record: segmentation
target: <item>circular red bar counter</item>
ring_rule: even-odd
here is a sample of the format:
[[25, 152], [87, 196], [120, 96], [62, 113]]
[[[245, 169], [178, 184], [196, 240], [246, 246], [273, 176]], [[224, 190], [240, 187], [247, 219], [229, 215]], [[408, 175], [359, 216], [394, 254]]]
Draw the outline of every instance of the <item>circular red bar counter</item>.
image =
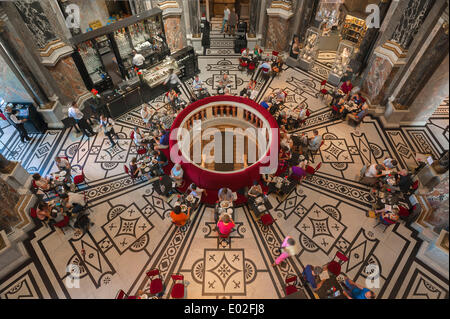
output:
[[[177, 117], [172, 124], [171, 131], [179, 127], [184, 119], [196, 109], [213, 102], [222, 102], [237, 106], [233, 103], [242, 103], [258, 111], [267, 121], [271, 127], [276, 129], [269, 133], [273, 135], [271, 140], [271, 144], [266, 154], [260, 158], [260, 160], [245, 169], [234, 172], [213, 172], [209, 170], [205, 170], [188, 160], [178, 150], [178, 154], [182, 157], [182, 161], [181, 165], [184, 171], [184, 176], [187, 181], [192, 182], [202, 188], [209, 190], [216, 191], [223, 187], [227, 187], [234, 191], [253, 184], [253, 180], [260, 180], [260, 166], [269, 166], [269, 162], [262, 164], [269, 155], [272, 148], [276, 146], [276, 152], [278, 153], [279, 138], [278, 125], [276, 121], [269, 112], [254, 101], [249, 99], [235, 96], [211, 96], [195, 102], [186, 107]], [[170, 139], [169, 149], [172, 150], [178, 141]]]

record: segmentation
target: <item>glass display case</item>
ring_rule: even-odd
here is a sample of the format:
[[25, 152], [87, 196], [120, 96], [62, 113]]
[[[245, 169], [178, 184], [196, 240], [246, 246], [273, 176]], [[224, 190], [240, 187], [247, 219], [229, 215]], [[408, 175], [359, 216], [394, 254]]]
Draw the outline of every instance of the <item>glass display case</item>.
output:
[[169, 75], [169, 70], [174, 68], [174, 72], [178, 75], [181, 73], [176, 60], [167, 56], [165, 60], [150, 68], [143, 71], [143, 80], [147, 83], [149, 87], [155, 87], [161, 84], [166, 80]]
[[304, 60], [308, 62], [313, 62], [317, 56], [318, 46], [319, 34], [317, 29], [315, 28], [309, 28], [306, 33], [304, 46], [303, 47], [300, 51], [298, 58]]
[[339, 77], [342, 77], [346, 71], [347, 67], [349, 63], [354, 50], [354, 47], [351, 42], [345, 40], [340, 42], [334, 63], [331, 69], [331, 72], [335, 74]]
[[104, 65], [103, 65], [100, 54], [97, 48], [98, 43], [94, 40], [89, 40], [78, 44], [78, 51], [82, 59], [87, 72], [94, 86], [98, 84], [104, 80], [107, 76]]
[[355, 46], [359, 47], [361, 42], [365, 35], [367, 31], [367, 27], [365, 23], [365, 20], [351, 15], [346, 15], [345, 22], [343, 26], [342, 33], [343, 39], [348, 40], [356, 44]]

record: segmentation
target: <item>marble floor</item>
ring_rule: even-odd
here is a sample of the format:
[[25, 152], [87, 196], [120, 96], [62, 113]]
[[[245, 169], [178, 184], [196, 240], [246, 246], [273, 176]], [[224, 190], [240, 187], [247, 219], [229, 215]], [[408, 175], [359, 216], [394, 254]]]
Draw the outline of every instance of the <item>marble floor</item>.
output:
[[[15, 129], [0, 121], [0, 139], [8, 146], [1, 151], [8, 159], [19, 160], [30, 173], [48, 174], [55, 169], [53, 159], [55, 155], [64, 155], [69, 158], [76, 173], [84, 169], [90, 185], [85, 189], [92, 210], [91, 217], [95, 225], [85, 235], [69, 230], [66, 234], [44, 227], [34, 229], [24, 244], [31, 258], [0, 281], [0, 298], [114, 298], [120, 288], [132, 296], [148, 286], [147, 270], [160, 269], [166, 289], [163, 298], [167, 298], [172, 285], [171, 274], [183, 274], [185, 279], [187, 298], [281, 298], [285, 296], [284, 279], [291, 274], [300, 275], [306, 264], [321, 265], [333, 259], [339, 250], [350, 258], [342, 266], [342, 271], [363, 286], [370, 272], [367, 265], [374, 264], [379, 267], [379, 287], [373, 289], [379, 298], [448, 298], [448, 277], [436, 272], [416, 257], [421, 241], [414, 230], [401, 222], [383, 232], [381, 227], [373, 228], [375, 220], [364, 215], [374, 200], [368, 188], [357, 182], [356, 177], [363, 164], [380, 162], [387, 156], [397, 159], [401, 167], [416, 165], [414, 152], [428, 152], [438, 157], [449, 145], [448, 100], [437, 110], [425, 127], [401, 127], [397, 129], [383, 129], [379, 120], [370, 116], [356, 129], [341, 121], [332, 118], [330, 109], [317, 96], [320, 83], [328, 74], [327, 66], [319, 63], [308, 73], [286, 66], [279, 77], [259, 82], [257, 101], [276, 88], [283, 88], [289, 93], [284, 108], [294, 109], [300, 104], [305, 104], [312, 113], [301, 130], [309, 133], [316, 128], [324, 136], [325, 144], [313, 161], [323, 163], [320, 172], [305, 181], [282, 200], [270, 195], [275, 223], [268, 227], [261, 224], [246, 205], [239, 207], [235, 213], [237, 231], [233, 233], [230, 243], [220, 240], [214, 230], [213, 208], [201, 205], [186, 226], [179, 229], [172, 225], [169, 215], [174, 200], [167, 201], [155, 192], [150, 181], [143, 180], [134, 185], [122, 169], [136, 153], [127, 136], [135, 125], [143, 126], [138, 108], [118, 118], [115, 127], [120, 137], [119, 147], [109, 148], [109, 141], [101, 132], [92, 139], [75, 135], [73, 130], [50, 130], [41, 135], [34, 135], [31, 144], [22, 144]], [[215, 55], [214, 47], [207, 55], [199, 57], [200, 77], [212, 91], [222, 73], [228, 73], [232, 82], [232, 93], [237, 94], [251, 77], [238, 69], [237, 56]], [[288, 234], [301, 243], [301, 252], [277, 268], [270, 267], [279, 252], [280, 244]], [[67, 286], [66, 280], [70, 275], [80, 279], [80, 288]], [[163, 97], [148, 102], [155, 109], [164, 108]], [[309, 298], [313, 298], [311, 292], [300, 284]], [[83, 248], [86, 256], [80, 255]]]

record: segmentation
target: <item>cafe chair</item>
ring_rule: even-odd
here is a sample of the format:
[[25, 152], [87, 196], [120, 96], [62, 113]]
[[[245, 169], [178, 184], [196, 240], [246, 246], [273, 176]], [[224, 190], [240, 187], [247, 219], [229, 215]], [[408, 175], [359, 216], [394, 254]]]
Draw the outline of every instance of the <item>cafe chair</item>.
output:
[[391, 220], [382, 218], [382, 216], [380, 213], [377, 224], [372, 228], [375, 228], [380, 225], [384, 227], [383, 234], [389, 226], [396, 224], [396, 222]]
[[286, 295], [289, 295], [294, 293], [298, 291], [298, 288], [296, 287], [297, 283], [297, 276], [293, 275], [289, 277], [288, 276], [285, 280], [286, 285], [287, 284], [285, 287]]
[[415, 180], [410, 189], [407, 193], [406, 196], [410, 196], [414, 194], [417, 190], [419, 186], [419, 180]]
[[310, 109], [306, 109], [306, 118], [300, 121], [300, 125], [304, 125], [306, 121], [309, 117], [311, 114], [309, 110]]
[[307, 165], [306, 168], [306, 174], [309, 176], [311, 176], [315, 174], [321, 167], [322, 162], [321, 162], [314, 168], [311, 166]]
[[324, 98], [329, 96], [329, 92], [325, 87], [327, 83], [326, 79], [325, 81], [324, 79], [321, 83], [320, 90], [319, 88], [318, 96], [320, 99], [324, 99]]
[[264, 226], [268, 226], [272, 225], [275, 221], [275, 220], [271, 215], [270, 213], [267, 213], [263, 215], [259, 218]]
[[256, 65], [255, 62], [252, 61], [248, 63], [247, 73], [248, 75], [252, 75], [252, 77], [256, 69]]
[[116, 299], [136, 299], [136, 296], [129, 296], [121, 289], [120, 289], [115, 298]]
[[171, 277], [174, 281], [174, 285], [172, 288], [171, 293], [171, 297], [175, 299], [180, 299], [184, 298], [185, 293], [184, 276], [182, 275], [171, 275]]
[[150, 281], [150, 293], [151, 295], [155, 295], [161, 293], [163, 290], [163, 285], [162, 278], [158, 269], [154, 269], [147, 272], [146, 275], [149, 277]]
[[64, 216], [64, 218], [63, 220], [59, 222], [54, 224], [54, 226], [61, 230], [64, 235], [65, 235], [64, 228], [68, 227], [72, 228], [69, 224], [70, 219], [69, 218], [68, 216]]
[[279, 53], [278, 51], [272, 51], [272, 61], [276, 59], [278, 57]]
[[80, 184], [84, 184], [85, 186], [89, 186], [87, 182], [88, 179], [86, 177], [83, 170], [82, 169], [81, 174], [74, 176], [73, 181], [77, 189], [80, 190], [79, 186]]
[[[343, 263], [348, 261], [349, 259], [348, 257], [341, 253], [342, 252], [337, 251], [335, 256], [333, 260], [334, 260], [340, 263], [340, 264], [344, 264]], [[336, 259], [337, 257], [337, 261]]]
[[327, 266], [328, 271], [332, 273], [333, 275], [338, 276], [340, 275], [341, 271], [341, 264], [338, 262], [334, 260], [332, 260]]

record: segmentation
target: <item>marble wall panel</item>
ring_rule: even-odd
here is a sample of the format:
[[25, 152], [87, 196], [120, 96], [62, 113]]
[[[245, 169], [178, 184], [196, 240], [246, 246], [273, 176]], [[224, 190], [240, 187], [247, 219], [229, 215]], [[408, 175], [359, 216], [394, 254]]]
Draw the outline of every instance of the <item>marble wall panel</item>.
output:
[[56, 84], [61, 92], [65, 96], [65, 100], [66, 101], [62, 100], [63, 103], [67, 103], [71, 101], [76, 100], [79, 95], [83, 94], [87, 90], [83, 82], [76, 66], [71, 56], [69, 56], [62, 59], [57, 63], [55, 67], [49, 67], [49, 71], [54, 79]]
[[45, 14], [44, 10], [41, 5], [40, 1], [32, 0], [22, 0], [20, 1], [15, 1], [14, 3], [20, 15], [25, 23], [27, 27], [33, 35], [35, 42], [39, 48], [44, 48], [48, 42], [56, 39], [56, 36], [52, 27]]
[[176, 17], [170, 17], [164, 18], [164, 26], [166, 35], [167, 43], [172, 53], [177, 51], [183, 48], [183, 35], [181, 23], [181, 15]]
[[382, 90], [387, 80], [390, 76], [393, 67], [390, 63], [386, 58], [380, 56], [376, 56], [373, 61], [370, 69], [363, 83], [362, 89], [373, 105], [381, 100]]
[[0, 56], [0, 99], [4, 99], [5, 101], [20, 102], [33, 102], [32, 98], [29, 95], [23, 86], [1, 55]]
[[279, 52], [286, 51], [290, 43], [287, 35], [289, 34], [289, 25], [288, 20], [278, 17], [273, 16], [269, 16], [268, 20], [266, 44], [266, 48], [269, 48]]

